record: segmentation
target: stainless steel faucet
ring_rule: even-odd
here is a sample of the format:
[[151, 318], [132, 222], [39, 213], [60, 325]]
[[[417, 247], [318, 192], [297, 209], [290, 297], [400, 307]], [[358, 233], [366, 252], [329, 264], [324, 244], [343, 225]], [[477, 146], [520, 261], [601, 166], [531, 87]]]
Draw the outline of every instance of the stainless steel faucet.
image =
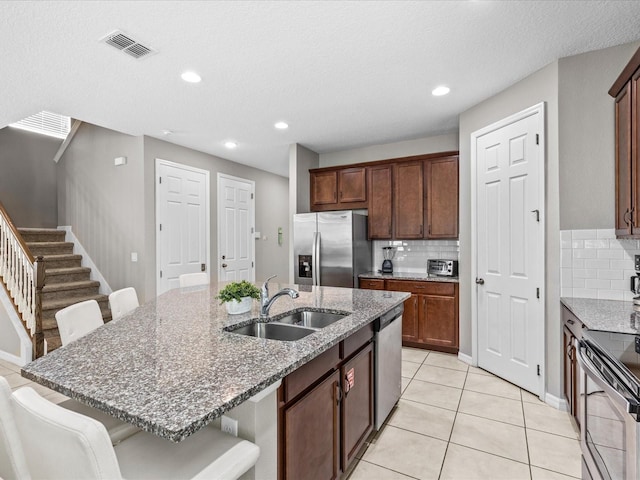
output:
[[279, 297], [283, 295], [288, 295], [292, 298], [299, 298], [299, 292], [291, 288], [285, 288], [279, 291], [270, 298], [269, 299], [268, 281], [278, 276], [277, 275], [273, 275], [266, 280], [263, 284], [261, 290], [260, 301], [261, 305], [260, 316], [262, 318], [268, 317], [270, 309], [275, 300]]

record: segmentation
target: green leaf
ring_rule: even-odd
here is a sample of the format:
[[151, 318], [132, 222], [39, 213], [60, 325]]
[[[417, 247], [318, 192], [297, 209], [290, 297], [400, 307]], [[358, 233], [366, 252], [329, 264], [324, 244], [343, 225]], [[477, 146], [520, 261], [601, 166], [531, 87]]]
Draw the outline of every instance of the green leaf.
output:
[[240, 302], [243, 297], [250, 297], [256, 299], [260, 299], [260, 290], [253, 284], [245, 280], [242, 281], [229, 283], [221, 290], [215, 298], [220, 299], [221, 304], [235, 300], [235, 301]]

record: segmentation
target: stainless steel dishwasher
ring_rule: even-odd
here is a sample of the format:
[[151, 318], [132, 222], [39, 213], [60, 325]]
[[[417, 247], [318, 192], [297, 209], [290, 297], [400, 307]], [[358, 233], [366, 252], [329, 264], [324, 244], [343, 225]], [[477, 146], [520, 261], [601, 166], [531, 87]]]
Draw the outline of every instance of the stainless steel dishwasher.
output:
[[405, 307], [401, 304], [376, 320], [374, 325], [375, 331], [375, 427], [378, 431], [401, 396], [401, 365], [402, 343], [402, 314]]

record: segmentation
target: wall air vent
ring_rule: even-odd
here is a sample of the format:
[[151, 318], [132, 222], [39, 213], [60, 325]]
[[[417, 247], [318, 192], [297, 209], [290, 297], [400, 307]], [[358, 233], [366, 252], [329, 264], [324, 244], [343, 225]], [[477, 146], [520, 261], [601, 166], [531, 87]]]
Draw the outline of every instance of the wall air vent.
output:
[[134, 58], [138, 59], [149, 56], [152, 54], [156, 53], [154, 50], [140, 43], [134, 39], [120, 31], [114, 31], [101, 39], [101, 41], [129, 55]]

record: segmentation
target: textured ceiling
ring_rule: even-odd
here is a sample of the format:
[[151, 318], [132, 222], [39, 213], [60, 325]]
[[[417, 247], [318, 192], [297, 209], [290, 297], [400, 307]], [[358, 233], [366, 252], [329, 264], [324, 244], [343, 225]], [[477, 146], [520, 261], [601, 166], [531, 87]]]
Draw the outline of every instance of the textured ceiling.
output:
[[[286, 176], [288, 175], [288, 144], [299, 143], [319, 153], [404, 140], [455, 131], [460, 113], [556, 59], [640, 39], [640, 1], [436, 1], [408, 2], [393, 1], [231, 2], [0, 1], [0, 127], [44, 109], [133, 135], [148, 135]], [[118, 28], [159, 53], [140, 61], [131, 58], [98, 41]], [[203, 77], [201, 84], [186, 84], [179, 75], [190, 68]], [[433, 97], [430, 92], [438, 84], [447, 84], [452, 92], [446, 97]], [[285, 131], [274, 130], [273, 124], [284, 119], [291, 127]], [[222, 145], [227, 139], [236, 141], [239, 147], [231, 152]], [[166, 138], [162, 130], [175, 132]]]

